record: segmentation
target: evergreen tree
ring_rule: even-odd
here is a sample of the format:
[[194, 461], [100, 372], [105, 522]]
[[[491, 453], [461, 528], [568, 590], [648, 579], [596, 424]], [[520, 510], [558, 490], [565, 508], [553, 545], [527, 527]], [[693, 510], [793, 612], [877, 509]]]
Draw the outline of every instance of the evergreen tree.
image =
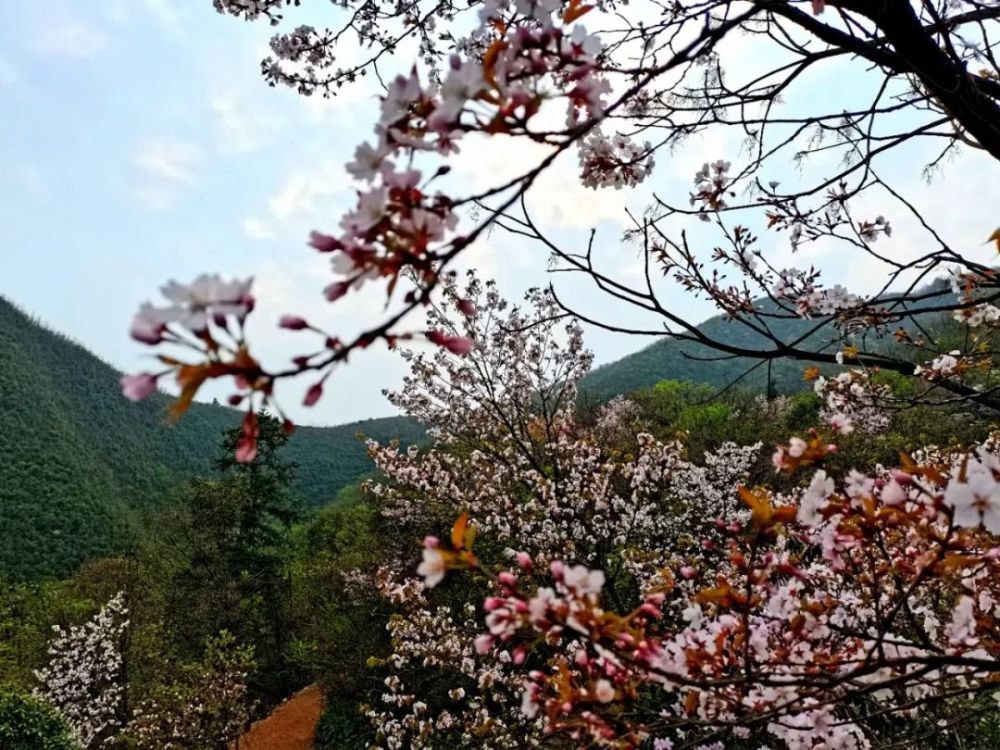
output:
[[239, 642], [253, 646], [258, 657], [258, 668], [251, 678], [251, 687], [265, 699], [284, 697], [296, 682], [289, 658], [291, 635], [291, 579], [287, 568], [291, 550], [290, 529], [300, 514], [298, 501], [288, 488], [294, 477], [295, 464], [284, 461], [278, 453], [289, 439], [279, 421], [261, 413], [258, 455], [252, 463], [239, 464], [231, 459], [239, 430], [226, 431], [216, 465], [220, 478], [192, 481], [182, 494], [179, 510], [167, 535], [181, 559], [171, 589], [173, 605], [168, 608], [179, 645], [197, 643], [223, 630], [232, 633]]

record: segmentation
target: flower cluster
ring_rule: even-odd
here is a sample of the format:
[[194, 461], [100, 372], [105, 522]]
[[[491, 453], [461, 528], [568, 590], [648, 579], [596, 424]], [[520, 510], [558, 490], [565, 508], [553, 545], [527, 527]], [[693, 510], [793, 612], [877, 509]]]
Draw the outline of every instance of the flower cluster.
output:
[[711, 163], [706, 162], [694, 176], [695, 191], [690, 196], [690, 202], [692, 206], [699, 205], [699, 218], [708, 222], [710, 212], [716, 212], [727, 207], [725, 197], [731, 193], [731, 179], [728, 173], [731, 167], [731, 162], [723, 160], [718, 160]]
[[579, 158], [582, 184], [591, 188], [613, 187], [617, 189], [638, 185], [651, 173], [654, 164], [651, 143], [645, 142], [641, 147], [624, 135], [616, 135], [612, 140], [597, 131], [579, 144]]
[[[881, 477], [852, 472], [842, 486], [822, 469], [815, 470], [807, 487], [782, 499], [761, 490], [740, 491], [751, 512], [749, 524], [720, 528], [712, 574], [692, 593], [682, 585], [665, 585], [623, 616], [606, 609], [601, 602], [607, 580], [600, 571], [553, 561], [550, 566], [552, 585], [531, 586], [526, 579], [537, 575], [531, 556], [519, 556], [520, 574], [500, 574], [501, 595], [485, 599], [486, 630], [478, 643], [481, 651], [497, 649], [517, 663], [529, 663], [535, 651], [546, 652], [545, 665], [527, 672], [521, 710], [529, 717], [541, 717], [548, 731], [563, 732], [578, 743], [634, 748], [651, 738], [647, 722], [690, 742], [692, 726], [700, 725], [707, 735], [771, 737], [789, 748], [833, 747], [862, 749], [872, 747], [863, 728], [843, 714], [841, 708], [866, 695], [890, 710], [918, 711], [921, 700], [989, 685], [989, 674], [1000, 668], [993, 635], [1000, 624], [994, 607], [1000, 588], [1000, 547], [978, 530], [1000, 531], [1000, 465], [993, 440], [951, 466], [907, 464]], [[798, 459], [794, 471], [820, 460], [829, 449], [815, 442], [783, 450]], [[664, 693], [660, 712], [643, 720], [643, 707], [652, 690]], [[666, 615], [670, 598], [688, 602], [678, 629]], [[938, 597], [955, 584], [966, 592], [956, 599]], [[677, 569], [677, 582], [698, 575]], [[621, 721], [624, 706], [634, 713], [632, 721]]]
[[41, 684], [36, 694], [55, 707], [65, 719], [80, 746], [85, 749], [98, 747], [118, 731], [125, 696], [122, 671], [124, 639], [129, 623], [124, 593], [119, 593], [105, 604], [93, 618], [81, 625], [64, 629], [54, 625], [56, 636], [49, 646], [50, 662], [34, 675]]
[[161, 687], [135, 707], [132, 718], [121, 733], [137, 750], [170, 750], [197, 747], [211, 747], [230, 742], [240, 736], [249, 724], [251, 703], [248, 694], [247, 677], [253, 665], [252, 648], [238, 646], [233, 635], [223, 631], [218, 637], [209, 639], [202, 663], [188, 667], [176, 682]]
[[916, 366], [914, 370], [914, 374], [931, 381], [957, 376], [969, 368], [969, 364], [962, 355], [961, 350], [953, 350], [945, 354], [941, 354], [928, 363]]
[[889, 426], [890, 414], [886, 406], [891, 399], [891, 390], [888, 386], [872, 382], [873, 373], [867, 370], [852, 369], [830, 378], [818, 376], [814, 382], [814, 392], [824, 400], [819, 418], [839, 434], [846, 434], [857, 430], [873, 436], [882, 432]]
[[787, 269], [781, 273], [773, 291], [775, 297], [792, 302], [801, 316], [807, 318], [816, 315], [834, 315], [859, 305], [861, 301], [858, 296], [849, 292], [840, 284], [826, 289], [818, 284], [818, 274], [814, 271], [806, 272], [796, 269]]

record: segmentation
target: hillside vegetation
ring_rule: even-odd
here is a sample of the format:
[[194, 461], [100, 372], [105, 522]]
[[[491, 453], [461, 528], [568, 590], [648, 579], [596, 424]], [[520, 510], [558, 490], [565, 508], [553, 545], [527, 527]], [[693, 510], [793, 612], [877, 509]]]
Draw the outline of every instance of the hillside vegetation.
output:
[[[186, 479], [209, 476], [221, 432], [239, 422], [238, 412], [220, 405], [196, 404], [180, 423], [167, 425], [164, 418], [168, 397], [159, 394], [142, 403], [128, 402], [119, 392], [117, 371], [76, 343], [42, 325], [0, 297], [0, 541], [0, 576], [16, 579], [65, 575], [83, 560], [118, 552], [129, 545], [132, 522], [144, 512], [159, 508], [166, 497]], [[425, 432], [412, 418], [396, 417], [369, 420], [332, 427], [299, 427], [284, 454], [298, 466], [293, 490], [307, 506], [319, 506], [334, 500], [339, 491], [370, 472], [372, 466], [359, 434], [384, 442], [397, 437], [403, 443], [419, 442]], [[742, 358], [722, 359], [708, 347], [664, 338], [633, 354], [594, 370], [579, 384], [584, 398], [595, 403], [667, 380], [687, 381], [722, 388], [739, 379], [756, 362]], [[760, 392], [789, 393], [802, 389], [803, 362], [780, 360], [758, 367], [739, 381], [740, 388]], [[759, 335], [745, 327], [716, 316], [700, 326], [709, 336], [750, 348], [765, 345]], [[776, 320], [774, 332], [790, 341], [813, 324], [807, 320]], [[813, 336], [822, 347], [823, 331]]]
[[[131, 523], [141, 512], [158, 508], [173, 489], [188, 478], [210, 475], [221, 433], [239, 421], [236, 411], [219, 405], [196, 404], [180, 423], [167, 426], [163, 417], [169, 397], [159, 394], [140, 404], [127, 401], [120, 395], [117, 371], [78, 344], [38, 323], [6, 300], [0, 301], [0, 577], [27, 578], [65, 574], [83, 560], [119, 551], [129, 543]], [[285, 455], [299, 466], [294, 489], [307, 505], [320, 505], [333, 499], [339, 490], [370, 471], [371, 466], [358, 433], [381, 440], [418, 441], [424, 433], [417, 423], [405, 418], [384, 418], [327, 428], [305, 427], [295, 432]]]

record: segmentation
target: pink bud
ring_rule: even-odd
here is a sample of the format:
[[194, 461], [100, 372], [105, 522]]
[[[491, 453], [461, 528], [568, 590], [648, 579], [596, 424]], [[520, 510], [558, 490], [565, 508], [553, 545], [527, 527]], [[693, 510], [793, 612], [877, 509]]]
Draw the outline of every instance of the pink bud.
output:
[[466, 356], [474, 349], [475, 345], [473, 339], [463, 336], [451, 338], [445, 346], [452, 353], [461, 356]]
[[308, 244], [320, 252], [330, 252], [344, 248], [343, 243], [331, 236], [317, 231], [311, 231]]
[[440, 540], [435, 536], [429, 535], [424, 537], [423, 544], [424, 547], [430, 549], [438, 548], [440, 544]]
[[507, 571], [504, 571], [498, 574], [497, 579], [501, 585], [508, 588], [512, 588], [516, 586], [517, 581], [516, 577]]
[[902, 486], [907, 486], [912, 480], [912, 475], [899, 469], [895, 469], [891, 471], [891, 475], [896, 482]]
[[258, 451], [257, 443], [255, 438], [241, 438], [236, 448], [235, 457], [238, 463], [250, 463], [256, 458]]
[[349, 284], [346, 282], [340, 281], [342, 282], [335, 282], [327, 286], [324, 290], [324, 295], [329, 302], [333, 302], [344, 296], [349, 289]]
[[692, 566], [686, 565], [680, 568], [680, 574], [686, 579], [690, 580], [697, 577], [697, 572]]
[[446, 349], [452, 353], [460, 356], [464, 356], [471, 352], [474, 347], [474, 343], [471, 338], [463, 336], [451, 336], [441, 331], [432, 329], [426, 332], [425, 337], [431, 342]]
[[300, 317], [291, 315], [282, 315], [279, 321], [279, 327], [291, 330], [302, 330], [310, 327], [308, 323], [305, 319]]
[[259, 428], [256, 415], [253, 411], [249, 411], [244, 418], [242, 425], [242, 434], [240, 439], [237, 444], [235, 455], [237, 462], [242, 463], [250, 463], [257, 457], [258, 451], [257, 439], [259, 435]]
[[521, 551], [516, 554], [516, 560], [520, 568], [525, 571], [529, 571], [532, 566], [532, 559], [528, 553]]
[[645, 602], [639, 608], [640, 612], [652, 618], [659, 618], [661, 614], [661, 610], [650, 602]]
[[129, 332], [131, 337], [135, 340], [145, 344], [154, 345], [163, 341], [163, 333], [167, 327], [164, 324], [151, 322], [138, 314], [133, 320]]
[[457, 303], [457, 307], [460, 312], [467, 317], [471, 318], [475, 316], [477, 311], [474, 303], [468, 299], [460, 299]]
[[527, 649], [523, 646], [519, 646], [515, 648], [512, 654], [514, 664], [519, 665], [523, 664], [526, 658], [527, 654]]
[[557, 580], [562, 580], [564, 573], [565, 567], [563, 563], [558, 560], [553, 560], [550, 565], [550, 571], [553, 577]]
[[491, 612], [504, 606], [505, 600], [501, 597], [491, 596], [484, 599], [484, 608], [486, 612]]
[[321, 381], [311, 386], [307, 391], [303, 401], [303, 405], [309, 407], [313, 406], [319, 401], [323, 393], [323, 382]]
[[140, 401], [145, 399], [156, 391], [157, 377], [147, 372], [143, 372], [135, 375], [126, 375], [121, 377], [120, 382], [122, 392], [125, 397], [133, 401]]

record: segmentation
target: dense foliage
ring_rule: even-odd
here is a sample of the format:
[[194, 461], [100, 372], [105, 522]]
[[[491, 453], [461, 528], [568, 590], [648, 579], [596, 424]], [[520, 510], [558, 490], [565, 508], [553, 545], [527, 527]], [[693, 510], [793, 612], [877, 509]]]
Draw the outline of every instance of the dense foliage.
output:
[[0, 746], [7, 750], [78, 750], [78, 746], [73, 739], [67, 724], [57, 711], [40, 699], [8, 689], [0, 688]]
[[[168, 427], [164, 418], [168, 397], [155, 395], [149, 402], [137, 405], [121, 400], [115, 371], [76, 343], [43, 327], [0, 298], [0, 391], [4, 400], [0, 422], [0, 577], [18, 579], [68, 574], [83, 560], [128, 550], [136, 545], [137, 521], [148, 512], [162, 507], [170, 494], [189, 478], [209, 475], [219, 433], [233, 423], [233, 410], [220, 406], [195, 404], [188, 420]], [[372, 469], [359, 434], [384, 440], [394, 437], [418, 441], [423, 431], [410, 420], [389, 417], [329, 428], [302, 427], [290, 441], [286, 453], [299, 466], [295, 489], [305, 503], [315, 505], [331, 501], [339, 490]]]

